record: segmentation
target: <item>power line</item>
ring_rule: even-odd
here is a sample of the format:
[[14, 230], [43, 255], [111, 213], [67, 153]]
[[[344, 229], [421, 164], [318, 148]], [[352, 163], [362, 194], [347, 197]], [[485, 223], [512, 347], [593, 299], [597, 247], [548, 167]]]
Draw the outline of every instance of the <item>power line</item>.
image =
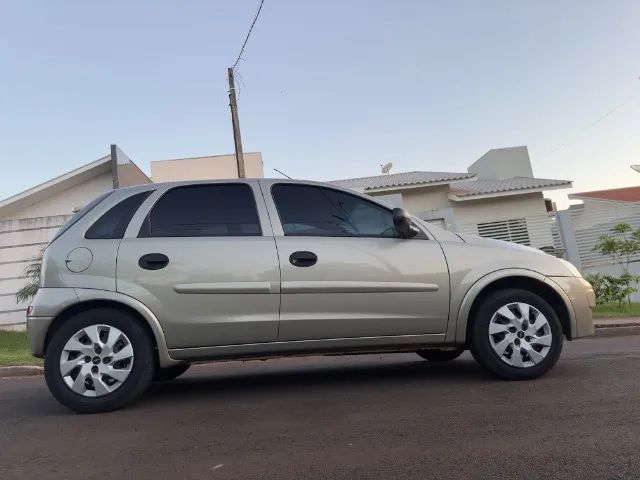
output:
[[576, 134], [572, 135], [563, 142], [548, 153], [542, 157], [542, 160], [546, 159], [550, 157], [563, 148], [573, 142], [579, 138], [588, 131], [593, 128], [600, 123], [631, 102], [637, 99], [637, 95], [634, 94], [629, 96], [625, 101], [615, 106], [602, 115], [597, 119], [593, 122], [584, 128]]
[[261, 10], [263, 6], [264, 0], [260, 0], [260, 4], [253, 21], [250, 27], [237, 58], [232, 68], [234, 71], [241, 58], [250, 36], [260, 14]]

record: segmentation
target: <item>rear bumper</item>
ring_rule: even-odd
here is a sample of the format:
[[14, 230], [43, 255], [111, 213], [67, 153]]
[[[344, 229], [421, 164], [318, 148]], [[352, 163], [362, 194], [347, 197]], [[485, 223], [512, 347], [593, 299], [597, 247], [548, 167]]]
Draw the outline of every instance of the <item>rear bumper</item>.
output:
[[591, 285], [584, 279], [580, 277], [549, 277], [551, 281], [555, 282], [565, 293], [570, 303], [568, 307], [572, 309], [573, 316], [571, 324], [571, 333], [570, 338], [573, 339], [593, 335], [594, 333], [594, 326], [592, 314], [592, 308], [595, 307], [595, 294]]
[[27, 318], [27, 337], [30, 350], [33, 356], [40, 358], [44, 358], [45, 342], [47, 333], [50, 325], [54, 317], [37, 317], [31, 316]]
[[30, 350], [33, 356], [43, 358], [45, 353], [45, 343], [48, 330], [53, 320], [62, 310], [78, 301], [78, 296], [73, 288], [40, 288], [37, 293], [32, 302], [32, 306], [31, 315], [27, 317], [27, 335]]

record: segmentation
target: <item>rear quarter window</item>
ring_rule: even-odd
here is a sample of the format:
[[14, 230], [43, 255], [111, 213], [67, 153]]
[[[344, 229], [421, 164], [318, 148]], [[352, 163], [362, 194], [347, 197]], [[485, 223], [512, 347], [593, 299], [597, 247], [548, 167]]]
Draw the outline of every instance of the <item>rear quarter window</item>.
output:
[[135, 213], [143, 202], [154, 190], [148, 190], [130, 196], [122, 200], [101, 216], [88, 230], [84, 237], [88, 239], [119, 239], [123, 238], [126, 229]]
[[61, 236], [65, 232], [70, 228], [100, 203], [113, 193], [113, 189], [100, 195], [86, 205], [75, 213], [58, 231], [50, 241], [49, 243], [51, 243]]

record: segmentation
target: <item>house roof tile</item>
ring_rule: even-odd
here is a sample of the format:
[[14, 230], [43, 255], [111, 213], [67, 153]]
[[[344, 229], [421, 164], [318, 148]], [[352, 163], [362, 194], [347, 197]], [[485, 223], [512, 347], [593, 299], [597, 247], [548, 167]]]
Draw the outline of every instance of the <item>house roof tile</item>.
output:
[[378, 189], [436, 183], [464, 180], [474, 178], [475, 174], [456, 172], [442, 172], [412, 171], [392, 174], [337, 180], [328, 182], [346, 188], [363, 188], [365, 191]]
[[633, 187], [629, 187], [585, 192], [570, 194], [568, 198], [577, 199], [589, 199], [624, 202], [640, 202], [640, 186]]
[[565, 180], [544, 179], [524, 177], [514, 177], [505, 179], [486, 179], [458, 182], [451, 186], [451, 194], [455, 197], [467, 197], [517, 191], [546, 188], [559, 188], [571, 186], [571, 181]]

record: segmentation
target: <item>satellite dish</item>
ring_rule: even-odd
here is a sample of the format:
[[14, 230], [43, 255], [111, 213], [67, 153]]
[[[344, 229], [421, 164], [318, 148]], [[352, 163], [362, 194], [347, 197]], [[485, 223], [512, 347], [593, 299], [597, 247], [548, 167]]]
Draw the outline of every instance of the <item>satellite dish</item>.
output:
[[382, 174], [388, 174], [390, 171], [393, 165], [391, 162], [389, 162], [382, 166], [381, 165], [381, 170]]

